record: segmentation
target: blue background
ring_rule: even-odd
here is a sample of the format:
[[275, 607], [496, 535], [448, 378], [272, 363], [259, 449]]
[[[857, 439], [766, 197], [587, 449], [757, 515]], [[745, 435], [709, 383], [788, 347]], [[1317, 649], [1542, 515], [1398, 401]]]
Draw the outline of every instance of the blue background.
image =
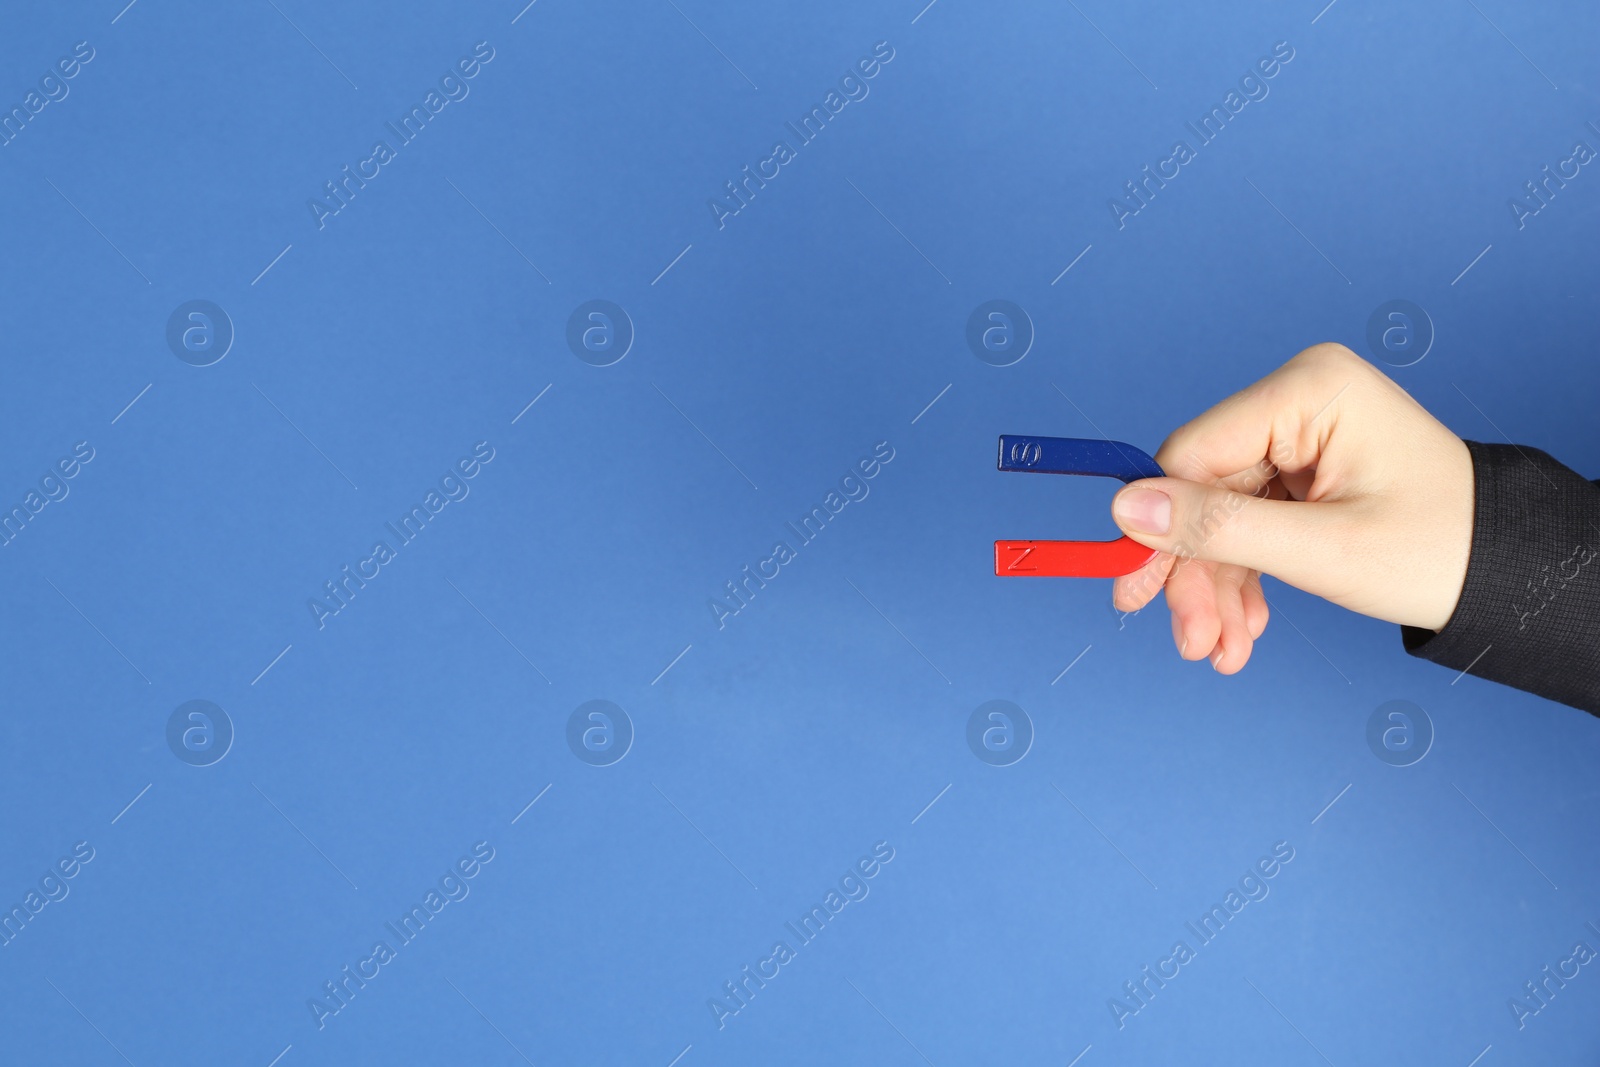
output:
[[[1177, 660], [1163, 606], [1119, 618], [1103, 581], [1002, 581], [991, 574], [994, 538], [1109, 536], [1106, 482], [996, 474], [998, 433], [1109, 436], [1153, 450], [1171, 429], [1318, 340], [1366, 347], [1367, 318], [1388, 299], [1416, 301], [1437, 331], [1426, 359], [1389, 373], [1462, 436], [1537, 445], [1593, 477], [1600, 176], [1587, 166], [1519, 229], [1508, 200], [1581, 141], [1600, 147], [1594, 5], [1307, 3], [824, 3], [765, 8], [712, 2], [355, 4], [96, 2], [8, 9], [0, 37], [0, 104], [11, 109], [78, 40], [96, 55], [0, 152], [5, 388], [0, 393], [0, 502], [12, 509], [79, 440], [96, 455], [0, 554], [5, 623], [0, 898], [9, 909], [79, 840], [96, 856], [0, 953], [5, 1059], [70, 1063], [887, 1063], [1518, 1063], [1593, 1062], [1600, 979], [1588, 966], [1520, 1030], [1506, 1002], [1600, 924], [1595, 721], [1582, 713], [1405, 657], [1397, 631], [1268, 582], [1275, 620], [1238, 677]], [[1270, 887], [1120, 1030], [1108, 1004], [1280, 840], [1295, 850]], [[469, 489], [320, 629], [307, 605], [482, 440], [495, 450]], [[895, 850], [869, 887], [720, 1029], [708, 1004], [881, 840]], [[495, 850], [469, 888], [320, 1028], [309, 1004], [480, 840]], [[856, 100], [721, 229], [708, 204], [882, 40], [895, 51]], [[1282, 40], [1295, 58], [1120, 230], [1108, 204]], [[321, 229], [308, 204], [482, 40], [495, 58]], [[719, 630], [709, 604], [883, 440], [895, 454], [854, 501]], [[995, 368], [967, 348], [967, 315], [996, 297], [1024, 307], [1037, 336], [1021, 362]], [[567, 347], [567, 317], [592, 298], [623, 306], [637, 334], [625, 359], [596, 368]], [[1425, 708], [1437, 736], [1422, 761], [1397, 769], [1368, 750], [1365, 723], [1389, 699]], [[1021, 762], [994, 768], [967, 748], [967, 717], [993, 698], [1023, 707], [1036, 734]], [[166, 344], [168, 316], [195, 298], [221, 305], [237, 335], [219, 363], [192, 367]], [[194, 698], [223, 707], [237, 736], [221, 761], [195, 768], [167, 746], [168, 716]], [[568, 717], [592, 698], [623, 707], [636, 736], [620, 762], [591, 767], [567, 745]]]

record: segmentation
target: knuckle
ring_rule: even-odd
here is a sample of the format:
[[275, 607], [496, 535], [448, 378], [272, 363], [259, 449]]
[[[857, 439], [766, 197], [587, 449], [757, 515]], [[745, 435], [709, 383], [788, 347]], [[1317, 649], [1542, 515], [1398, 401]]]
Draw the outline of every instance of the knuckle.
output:
[[1299, 353], [1292, 361], [1319, 375], [1332, 373], [1348, 375], [1358, 368], [1369, 368], [1370, 364], [1345, 345], [1337, 342], [1323, 342], [1311, 346]]

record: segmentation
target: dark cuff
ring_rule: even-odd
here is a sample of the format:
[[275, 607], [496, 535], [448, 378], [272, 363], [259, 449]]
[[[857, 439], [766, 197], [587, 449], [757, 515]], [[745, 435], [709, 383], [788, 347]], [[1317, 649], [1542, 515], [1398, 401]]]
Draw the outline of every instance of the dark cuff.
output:
[[1471, 549], [1463, 589], [1455, 610], [1442, 632], [1402, 625], [1402, 640], [1408, 653], [1449, 668], [1522, 689], [1600, 716], [1600, 488], [1536, 448], [1467, 442], [1474, 466], [1475, 506]]

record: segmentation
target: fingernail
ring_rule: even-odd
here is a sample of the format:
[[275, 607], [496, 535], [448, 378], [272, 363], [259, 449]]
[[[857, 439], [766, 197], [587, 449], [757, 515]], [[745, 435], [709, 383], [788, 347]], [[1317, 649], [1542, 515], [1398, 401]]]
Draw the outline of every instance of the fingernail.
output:
[[1145, 488], [1126, 489], [1115, 497], [1113, 503], [1113, 513], [1123, 527], [1137, 532], [1159, 535], [1168, 533], [1171, 519], [1171, 500], [1165, 493]]
[[1223, 649], [1219, 647], [1212, 654], [1209, 658], [1214, 670], [1218, 669], [1218, 665], [1223, 657], [1224, 653]]

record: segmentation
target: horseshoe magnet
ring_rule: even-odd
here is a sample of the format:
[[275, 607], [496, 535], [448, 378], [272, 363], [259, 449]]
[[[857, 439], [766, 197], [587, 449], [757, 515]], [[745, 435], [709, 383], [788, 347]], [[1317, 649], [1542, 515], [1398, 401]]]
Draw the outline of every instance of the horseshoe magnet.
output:
[[[999, 439], [998, 469], [1002, 471], [1111, 477], [1127, 483], [1144, 478], [1164, 477], [1164, 472], [1152, 457], [1132, 445], [1115, 441], [1002, 434]], [[1158, 553], [1124, 535], [1112, 541], [1033, 540], [999, 540], [994, 543], [996, 576], [1006, 577], [1117, 577], [1136, 571]]]

